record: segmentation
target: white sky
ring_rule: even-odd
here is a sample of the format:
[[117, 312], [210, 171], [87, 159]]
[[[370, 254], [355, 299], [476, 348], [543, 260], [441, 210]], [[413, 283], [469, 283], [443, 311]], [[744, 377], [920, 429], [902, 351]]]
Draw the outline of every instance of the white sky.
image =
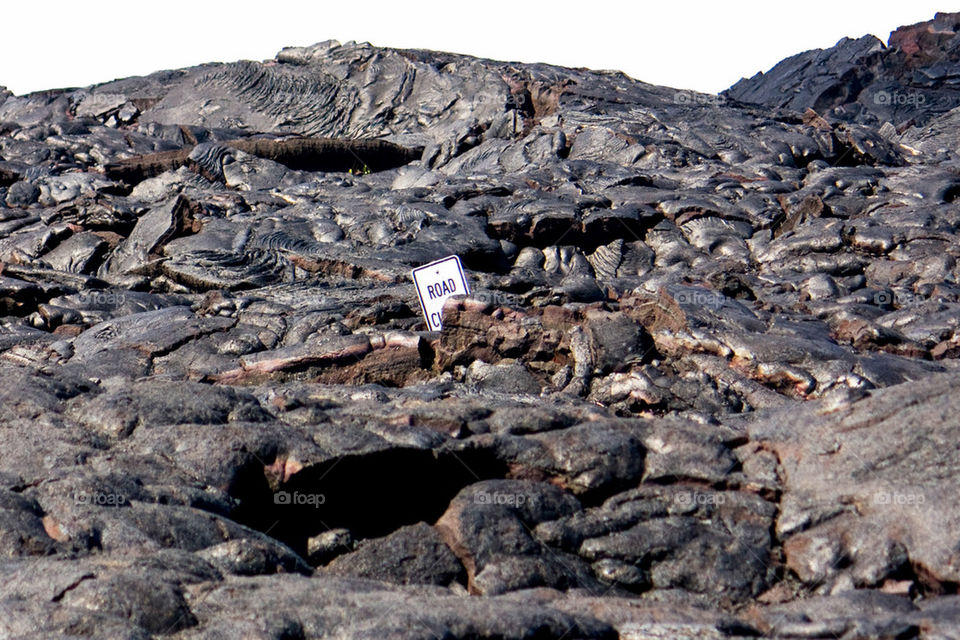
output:
[[930, 19], [936, 11], [960, 11], [960, 2], [862, 0], [747, 1], [665, 1], [628, 3], [499, 1], [340, 0], [335, 2], [161, 0], [155, 3], [19, 0], [4, 2], [0, 40], [0, 84], [19, 94], [42, 89], [80, 86], [206, 62], [272, 58], [283, 46], [302, 46], [329, 39], [367, 41], [375, 45], [442, 50], [504, 60], [552, 63], [567, 66], [622, 70], [637, 80], [713, 93], [769, 67], [785, 57], [807, 49], [830, 47], [843, 36], [857, 37], [870, 33], [885, 41], [894, 27]]

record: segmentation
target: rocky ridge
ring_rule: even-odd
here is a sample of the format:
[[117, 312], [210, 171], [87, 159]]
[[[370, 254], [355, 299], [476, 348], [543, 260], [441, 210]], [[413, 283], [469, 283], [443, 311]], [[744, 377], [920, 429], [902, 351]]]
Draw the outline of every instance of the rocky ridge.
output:
[[[960, 160], [955, 142], [960, 15], [939, 13], [933, 21], [897, 30], [888, 45], [869, 37], [798, 55], [716, 97], [649, 85], [617, 73], [504, 63], [451, 54], [329, 42], [281, 51], [273, 61], [206, 65], [80, 88], [0, 98], [0, 487], [0, 638], [739, 638], [948, 638], [960, 635], [958, 448]], [[442, 332], [425, 332], [409, 269], [453, 253], [462, 257], [474, 293], [447, 301]]]

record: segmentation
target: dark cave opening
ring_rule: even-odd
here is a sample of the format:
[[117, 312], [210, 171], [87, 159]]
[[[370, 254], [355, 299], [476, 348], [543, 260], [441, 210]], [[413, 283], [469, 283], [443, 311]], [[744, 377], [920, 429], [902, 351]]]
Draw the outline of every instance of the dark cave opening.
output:
[[355, 540], [382, 537], [403, 526], [423, 521], [432, 524], [442, 515], [455, 495], [463, 488], [481, 480], [506, 477], [507, 468], [496, 460], [464, 454], [443, 453], [436, 455], [430, 450], [403, 448], [335, 458], [304, 470], [272, 491], [262, 464], [251, 464], [239, 472], [229, 492], [241, 502], [231, 515], [234, 520], [264, 533], [286, 544], [306, 558], [308, 538], [332, 529], [347, 528]]

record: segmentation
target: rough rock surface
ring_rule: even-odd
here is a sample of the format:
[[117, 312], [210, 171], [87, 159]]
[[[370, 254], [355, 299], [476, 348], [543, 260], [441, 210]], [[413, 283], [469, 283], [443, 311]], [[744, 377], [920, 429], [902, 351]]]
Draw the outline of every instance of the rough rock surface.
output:
[[[16, 96], [0, 90], [0, 597], [0, 638], [738, 638], [950, 638], [960, 636], [960, 504], [954, 486], [960, 467], [960, 274], [959, 15], [939, 14], [933, 21], [896, 30], [887, 46], [870, 37], [799, 55], [717, 97], [649, 85], [616, 73], [503, 63], [451, 54], [331, 42], [283, 50], [273, 61], [207, 65], [88, 87]], [[447, 300], [441, 332], [425, 331], [409, 269], [453, 253], [462, 257], [473, 294]]]

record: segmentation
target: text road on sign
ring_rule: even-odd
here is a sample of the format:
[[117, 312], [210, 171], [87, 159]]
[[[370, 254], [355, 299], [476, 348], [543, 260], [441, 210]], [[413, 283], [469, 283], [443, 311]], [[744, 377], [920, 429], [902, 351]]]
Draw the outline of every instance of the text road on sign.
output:
[[429, 330], [438, 331], [442, 329], [442, 310], [445, 300], [453, 295], [465, 295], [470, 293], [469, 287], [458, 256], [452, 255], [412, 270], [412, 275], [417, 291], [423, 313]]

